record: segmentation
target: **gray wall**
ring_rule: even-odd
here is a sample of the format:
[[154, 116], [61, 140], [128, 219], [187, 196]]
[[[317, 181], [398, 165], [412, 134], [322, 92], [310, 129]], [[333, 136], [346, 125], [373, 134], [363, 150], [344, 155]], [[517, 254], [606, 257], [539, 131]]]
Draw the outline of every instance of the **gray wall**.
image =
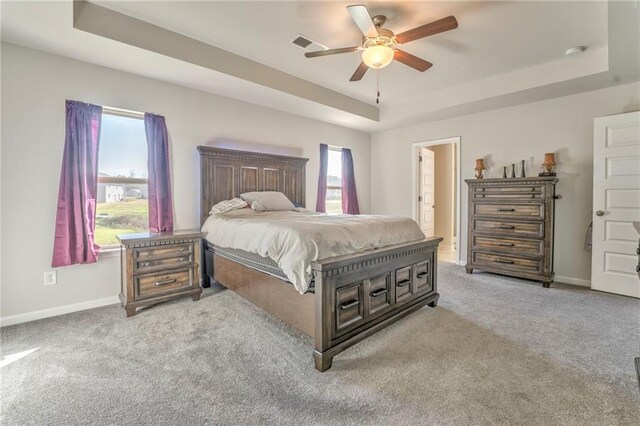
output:
[[354, 157], [358, 194], [362, 211], [369, 212], [370, 135], [360, 132], [227, 98], [12, 45], [2, 43], [2, 92], [2, 229], [1, 314], [2, 318], [74, 304], [89, 307], [93, 301], [112, 301], [119, 291], [120, 258], [103, 256], [97, 264], [72, 266], [58, 269], [58, 285], [43, 287], [43, 273], [50, 268], [58, 187], [64, 140], [65, 116], [65, 98], [108, 106], [160, 114], [166, 117], [171, 143], [171, 162], [176, 229], [198, 228], [199, 224], [199, 164], [196, 145], [214, 144], [308, 156], [306, 197], [311, 208], [315, 207], [319, 142], [351, 148]]

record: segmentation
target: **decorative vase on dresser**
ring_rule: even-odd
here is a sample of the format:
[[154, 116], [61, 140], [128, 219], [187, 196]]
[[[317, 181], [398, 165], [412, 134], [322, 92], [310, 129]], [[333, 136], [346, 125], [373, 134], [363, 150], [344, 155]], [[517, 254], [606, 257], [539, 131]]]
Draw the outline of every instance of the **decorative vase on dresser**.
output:
[[478, 180], [472, 179], [465, 180], [469, 188], [468, 217], [468, 242], [466, 271], [471, 274], [474, 269], [543, 282], [547, 288], [554, 279], [553, 264], [554, 242], [554, 220], [555, 200], [561, 197], [555, 193], [557, 177], [529, 177], [527, 178], [495, 178]]
[[135, 315], [137, 308], [150, 305], [180, 297], [191, 296], [194, 301], [199, 300], [202, 291], [201, 284], [200, 266], [202, 233], [198, 231], [174, 231], [170, 232], [130, 234], [117, 235], [121, 245], [121, 288], [120, 299], [128, 317]]

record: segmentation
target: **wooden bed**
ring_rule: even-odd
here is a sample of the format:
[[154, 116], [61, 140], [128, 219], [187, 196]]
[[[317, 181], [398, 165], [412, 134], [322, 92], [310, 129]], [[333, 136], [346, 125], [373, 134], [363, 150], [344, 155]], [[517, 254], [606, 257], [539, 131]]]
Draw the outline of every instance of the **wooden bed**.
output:
[[[426, 239], [343, 256], [319, 260], [312, 264], [315, 286], [315, 293], [300, 294], [292, 284], [243, 265], [217, 254], [211, 244], [203, 243], [204, 281], [205, 285], [215, 281], [315, 339], [314, 361], [316, 369], [323, 372], [330, 368], [334, 356], [351, 346], [408, 314], [426, 305], [435, 307], [439, 297], [437, 290], [437, 249], [441, 238]], [[201, 172], [201, 223], [205, 221], [212, 205], [250, 191], [281, 191], [297, 205], [305, 206], [305, 169], [308, 159], [200, 146]]]

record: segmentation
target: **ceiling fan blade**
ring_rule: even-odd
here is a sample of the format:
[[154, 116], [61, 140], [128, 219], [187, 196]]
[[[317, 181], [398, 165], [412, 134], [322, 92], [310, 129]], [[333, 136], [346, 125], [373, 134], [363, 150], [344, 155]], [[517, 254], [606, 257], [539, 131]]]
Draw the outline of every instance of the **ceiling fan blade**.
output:
[[394, 59], [404, 64], [421, 72], [423, 72], [430, 68], [433, 64], [427, 61], [406, 52], [401, 50], [396, 49], [394, 53]]
[[374, 37], [378, 35], [378, 31], [373, 23], [370, 15], [367, 9], [364, 5], [349, 5], [347, 9], [353, 20], [359, 28], [364, 35], [368, 37]]
[[396, 35], [396, 38], [399, 43], [405, 43], [454, 29], [458, 27], [458, 22], [454, 16], [450, 16], [443, 18]]
[[354, 46], [352, 47], [339, 48], [333, 49], [323, 50], [311, 52], [306, 52], [304, 57], [311, 58], [325, 56], [337, 54], [348, 53], [357, 51], [362, 47], [358, 46]]
[[350, 81], [360, 81], [363, 77], [369, 67], [363, 62], [361, 62], [361, 63], [356, 70], [350, 79]]

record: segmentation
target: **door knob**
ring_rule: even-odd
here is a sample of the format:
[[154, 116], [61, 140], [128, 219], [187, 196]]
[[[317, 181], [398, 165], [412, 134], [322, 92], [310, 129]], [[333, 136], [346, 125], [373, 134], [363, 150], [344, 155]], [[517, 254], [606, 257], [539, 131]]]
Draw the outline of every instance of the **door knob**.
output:
[[601, 210], [597, 210], [595, 214], [598, 216], [604, 216], [605, 212]]

